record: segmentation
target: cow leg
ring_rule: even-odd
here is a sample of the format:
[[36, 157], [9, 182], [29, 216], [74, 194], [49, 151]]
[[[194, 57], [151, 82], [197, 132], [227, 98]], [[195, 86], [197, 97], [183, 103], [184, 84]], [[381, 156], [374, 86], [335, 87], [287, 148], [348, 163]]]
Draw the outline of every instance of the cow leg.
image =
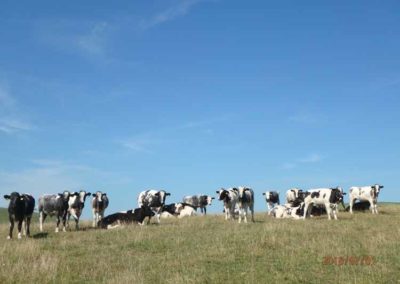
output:
[[39, 214], [39, 220], [40, 232], [43, 232], [43, 224], [47, 216], [47, 214], [45, 214], [42, 210]]
[[26, 235], [28, 237], [30, 237], [30, 228], [31, 216], [27, 216], [26, 219], [25, 225]]
[[95, 215], [97, 215], [95, 211], [95, 208], [94, 210], [93, 208], [92, 213], [93, 218], [92, 227], [96, 227], [97, 223], [97, 216]]
[[57, 234], [59, 231], [59, 226], [61, 219], [60, 221], [60, 217], [61, 216], [57, 215], [57, 221], [55, 231]]
[[[201, 208], [204, 210], [204, 215], [206, 215], [206, 207]], [[202, 211], [202, 213], [203, 213], [203, 212]]]
[[75, 226], [76, 230], [79, 230], [79, 216], [78, 218], [73, 220], [75, 220]]
[[66, 215], [65, 213], [62, 219], [63, 223], [63, 232], [66, 232]]
[[225, 220], [228, 220], [229, 213], [231, 209], [226, 207], [225, 208]]
[[245, 223], [247, 223], [247, 214], [248, 210], [247, 206], [243, 208], [244, 220]]
[[22, 219], [18, 221], [18, 239], [21, 239], [22, 237], [22, 236], [21, 232], [23, 223], [23, 219]]
[[353, 207], [355, 199], [353, 199], [350, 195], [349, 204], [350, 208], [349, 211], [352, 215], [353, 213]]
[[12, 234], [14, 226], [14, 219], [10, 217], [9, 219], [10, 225], [9, 230], [9, 234], [7, 238], [8, 239], [12, 239]]
[[331, 212], [332, 210], [329, 203], [325, 203], [325, 208], [328, 216], [328, 220], [331, 220], [331, 216], [332, 212]]
[[255, 222], [254, 217], [254, 206], [253, 204], [250, 208], [251, 214], [252, 222]]
[[306, 219], [306, 217], [308, 213], [309, 204], [307, 202], [304, 207], [304, 212], [303, 219]]

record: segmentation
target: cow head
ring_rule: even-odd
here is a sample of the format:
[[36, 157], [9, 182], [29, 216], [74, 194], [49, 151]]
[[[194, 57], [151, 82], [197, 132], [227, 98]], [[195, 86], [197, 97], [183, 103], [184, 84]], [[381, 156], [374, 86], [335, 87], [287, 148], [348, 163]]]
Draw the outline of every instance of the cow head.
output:
[[216, 198], [207, 195], [203, 195], [201, 196], [200, 197], [200, 201], [201, 205], [208, 206], [206, 205], [210, 205], [212, 204], [212, 200]]
[[374, 184], [376, 185], [371, 186], [372, 188], [375, 192], [375, 197], [379, 197], [378, 196], [382, 188], [384, 188], [384, 186], [378, 184]]
[[9, 206], [12, 207], [16, 206], [23, 203], [25, 200], [25, 196], [23, 195], [21, 195], [17, 192], [13, 192], [9, 195], [5, 195], [3, 196], [6, 200], [10, 200]]
[[344, 195], [346, 195], [341, 188], [332, 188], [331, 195], [328, 202], [338, 204], [343, 202]]
[[165, 192], [167, 191], [161, 190], [154, 194], [158, 199], [159, 206], [163, 206], [165, 204], [165, 200], [167, 196], [170, 196], [170, 193]]
[[[95, 193], [91, 195], [94, 197], [95, 200], [96, 198], [97, 202], [101, 203], [104, 202], [105, 198], [106, 200], [107, 194], [105, 193], [100, 192], [102, 191], [98, 191]], [[90, 196], [90, 193], [89, 194]]]
[[228, 202], [230, 200], [229, 191], [223, 188], [222, 188], [218, 191], [215, 192], [218, 194], [218, 198], [220, 201], [224, 201]]
[[239, 193], [238, 196], [238, 200], [240, 201], [244, 201], [246, 202], [248, 197], [246, 193], [246, 191], [249, 191], [250, 189], [246, 187], [239, 187], [238, 192]]
[[63, 199], [64, 202], [68, 202], [71, 196], [73, 196], [73, 194], [72, 194], [68, 191], [64, 191], [63, 193], [59, 193], [58, 196]]

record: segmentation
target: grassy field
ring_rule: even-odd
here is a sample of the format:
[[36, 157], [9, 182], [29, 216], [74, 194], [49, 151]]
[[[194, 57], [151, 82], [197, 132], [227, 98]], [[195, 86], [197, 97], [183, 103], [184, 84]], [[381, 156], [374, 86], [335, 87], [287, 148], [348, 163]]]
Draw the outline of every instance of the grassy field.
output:
[[[240, 224], [225, 221], [221, 215], [200, 216], [189, 219], [164, 221], [161, 225], [133, 226], [111, 230], [94, 230], [89, 227], [89, 221], [83, 224], [83, 231], [54, 234], [54, 219], [47, 223], [45, 228], [49, 234], [39, 234], [37, 220], [32, 225], [33, 238], [7, 241], [7, 224], [0, 224], [0, 283], [39, 283], [58, 282], [67, 283], [268, 283], [400, 283], [400, 205], [386, 204], [380, 207], [380, 214], [360, 213], [353, 215], [341, 212], [338, 221], [327, 221], [326, 216], [305, 220], [277, 220], [258, 213], [256, 223]], [[351, 261], [362, 260], [360, 264], [342, 263], [348, 256]]]

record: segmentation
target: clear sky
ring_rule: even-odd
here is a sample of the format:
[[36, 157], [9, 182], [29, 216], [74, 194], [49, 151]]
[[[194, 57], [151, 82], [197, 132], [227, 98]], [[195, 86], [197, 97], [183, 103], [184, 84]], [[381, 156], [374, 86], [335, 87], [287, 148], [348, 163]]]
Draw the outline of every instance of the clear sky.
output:
[[[138, 192], [148, 189], [164, 189], [172, 193], [169, 201], [180, 201], [185, 194], [214, 194], [221, 187], [248, 185], [255, 190], [257, 212], [266, 209], [261, 193], [269, 188], [284, 192], [291, 187], [304, 188], [342, 186], [347, 191], [350, 186], [379, 183], [385, 186], [379, 198], [383, 201], [399, 201], [400, 155], [400, 1], [257, 1], [215, 0], [95, 1], [0, 1], [0, 195], [14, 191], [31, 192], [36, 198], [42, 194], [81, 189], [106, 191], [110, 197], [110, 212], [136, 207]], [[221, 213], [222, 205], [216, 201], [209, 210]], [[1, 198], [0, 206], [6, 206], [6, 202]], [[84, 216], [90, 216], [87, 207]]]

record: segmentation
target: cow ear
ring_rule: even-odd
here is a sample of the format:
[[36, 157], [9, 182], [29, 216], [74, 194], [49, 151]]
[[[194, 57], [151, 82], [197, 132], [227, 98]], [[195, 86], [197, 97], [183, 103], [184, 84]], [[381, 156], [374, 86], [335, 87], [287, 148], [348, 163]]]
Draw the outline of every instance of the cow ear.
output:
[[166, 193], [166, 196], [170, 196], [171, 194], [170, 193]]
[[107, 194], [105, 193], [103, 193], [102, 196], [107, 196]]
[[262, 193], [262, 195], [265, 195], [265, 193]]
[[91, 193], [89, 192], [85, 194], [86, 197], [91, 195]]
[[217, 195], [219, 192], [220, 191], [216, 191]]
[[342, 194], [344, 195], [348, 194], [344, 192]]
[[11, 196], [9, 195], [4, 195], [4, 199], [8, 200], [8, 198], [9, 200]]
[[212, 200], [216, 198], [215, 197], [211, 197]]
[[97, 196], [95, 195], [97, 194], [92, 194], [93, 197]]

